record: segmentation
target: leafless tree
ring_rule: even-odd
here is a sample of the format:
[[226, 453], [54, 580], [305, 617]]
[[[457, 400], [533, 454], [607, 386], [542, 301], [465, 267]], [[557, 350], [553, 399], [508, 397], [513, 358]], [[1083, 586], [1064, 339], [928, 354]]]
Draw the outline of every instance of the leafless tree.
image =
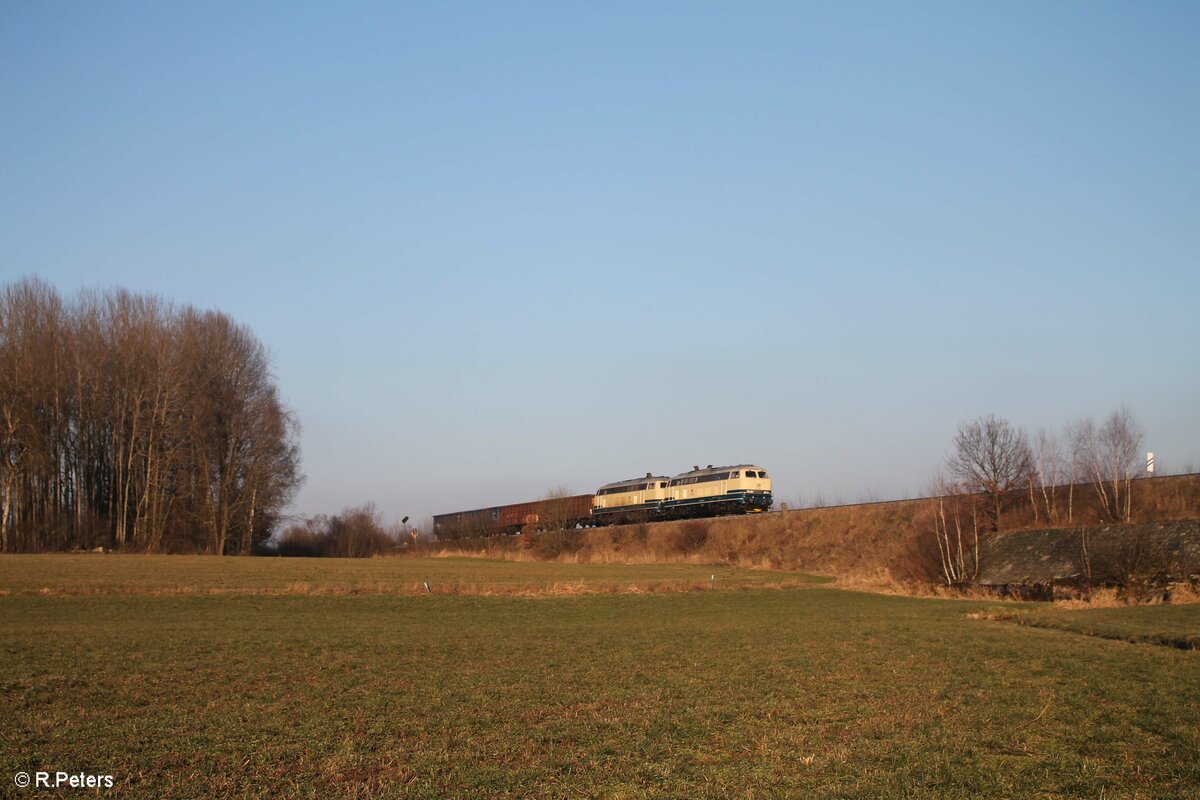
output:
[[1131, 514], [1131, 481], [1141, 473], [1144, 466], [1141, 457], [1143, 430], [1127, 406], [1122, 406], [1109, 415], [1102, 426], [1097, 427], [1088, 419], [1077, 427], [1077, 447], [1085, 456], [1089, 475], [1097, 494], [1103, 514], [1113, 521], [1129, 521]]
[[966, 492], [985, 493], [989, 499], [989, 512], [994, 530], [1000, 530], [1003, 508], [1008, 494], [1026, 485], [1034, 468], [1033, 457], [1025, 434], [1006, 420], [991, 415], [960, 425], [955, 440], [955, 450], [947, 459], [947, 468]]
[[25, 448], [28, 437], [27, 401], [24, 390], [26, 381], [22, 371], [22, 360], [18, 351], [23, 339], [19, 324], [20, 299], [16, 287], [6, 287], [0, 298], [0, 493], [0, 550], [9, 551], [10, 547], [8, 523], [16, 501], [15, 494], [18, 489], [18, 480], [23, 476]]
[[[1054, 524], [1058, 522], [1059, 515], [1056, 490], [1062, 478], [1063, 462], [1059, 438], [1052, 432], [1040, 427], [1034, 437], [1034, 449], [1036, 482], [1040, 492], [1042, 505], [1049, 523]], [[1030, 497], [1035, 510], [1035, 519], [1038, 506], [1036, 498]]]
[[549, 490], [539, 504], [539, 518], [538, 527], [543, 530], [565, 530], [575, 528], [578, 521], [571, 500], [572, 494], [566, 486], [561, 485]]
[[572, 550], [577, 541], [573, 531], [578, 521], [571, 501], [572, 495], [567, 487], [560, 485], [549, 490], [538, 505], [537, 521], [533, 526], [541, 532], [538, 538], [538, 547], [544, 554], [556, 556]]
[[340, 514], [329, 519], [327, 534], [330, 544], [330, 554], [341, 557], [361, 558], [395, 551], [398, 542], [386, 532], [381, 514], [372, 502], [359, 507], [346, 509]]
[[930, 490], [932, 498], [932, 531], [937, 543], [941, 577], [949, 587], [976, 580], [980, 568], [980, 512], [979, 495], [940, 473], [934, 480]]
[[1089, 470], [1091, 444], [1095, 438], [1095, 427], [1091, 418], [1081, 418], [1067, 425], [1063, 435], [1069, 449], [1068, 474], [1068, 492], [1067, 523], [1074, 522], [1076, 509], [1075, 496], [1076, 486], [1086, 480]]

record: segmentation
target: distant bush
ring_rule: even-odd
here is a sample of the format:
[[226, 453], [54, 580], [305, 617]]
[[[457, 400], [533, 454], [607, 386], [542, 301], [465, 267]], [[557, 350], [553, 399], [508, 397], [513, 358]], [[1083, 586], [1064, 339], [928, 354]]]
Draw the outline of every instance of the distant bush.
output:
[[678, 552], [686, 554], [693, 553], [700, 549], [709, 541], [709, 526], [707, 522], [699, 520], [690, 520], [680, 525], [676, 535], [675, 545]]
[[372, 503], [355, 508], [351, 508], [331, 517], [321, 515], [287, 528], [278, 536], [273, 549], [275, 555], [293, 557], [366, 557], [395, 552], [397, 548], [397, 541], [383, 526], [381, 515]]
[[531, 535], [532, 546], [535, 552], [539, 557], [552, 559], [578, 551], [582, 543], [582, 538], [578, 531], [571, 529], [554, 529]]
[[334, 544], [334, 555], [342, 557], [365, 557], [392, 552], [396, 549], [397, 543], [384, 528], [381, 515], [373, 503], [356, 508], [348, 509], [330, 519], [329, 536]]
[[317, 557], [326, 555], [326, 541], [322, 532], [313, 529], [311, 522], [290, 526], [279, 534], [273, 548], [268, 547], [264, 553], [287, 557]]

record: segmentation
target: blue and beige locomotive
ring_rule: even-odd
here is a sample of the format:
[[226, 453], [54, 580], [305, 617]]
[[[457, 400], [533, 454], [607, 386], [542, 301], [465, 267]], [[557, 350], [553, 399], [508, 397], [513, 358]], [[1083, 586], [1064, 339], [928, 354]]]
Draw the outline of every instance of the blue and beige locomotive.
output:
[[753, 464], [741, 464], [730, 466], [701, 468], [697, 466], [690, 471], [669, 478], [648, 473], [645, 477], [607, 484], [597, 490], [591, 516], [593, 523], [598, 525], [761, 512], [768, 510], [773, 502], [771, 481], [765, 469]]

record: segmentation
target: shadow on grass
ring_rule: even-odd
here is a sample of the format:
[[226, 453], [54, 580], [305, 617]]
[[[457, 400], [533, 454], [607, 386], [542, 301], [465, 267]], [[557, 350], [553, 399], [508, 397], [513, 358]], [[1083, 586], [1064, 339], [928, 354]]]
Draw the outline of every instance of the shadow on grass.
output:
[[1200, 605], [1156, 605], [1074, 610], [1053, 609], [1030, 611], [1016, 611], [1010, 610], [977, 612], [967, 616], [976, 619], [1001, 622], [1137, 644], [1148, 644], [1190, 651], [1200, 649]]

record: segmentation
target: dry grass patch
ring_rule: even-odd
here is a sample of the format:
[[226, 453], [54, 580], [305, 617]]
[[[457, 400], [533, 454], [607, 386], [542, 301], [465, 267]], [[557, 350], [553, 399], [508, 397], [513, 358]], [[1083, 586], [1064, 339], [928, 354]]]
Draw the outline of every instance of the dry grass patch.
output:
[[135, 555], [50, 554], [37, 556], [0, 556], [0, 592], [49, 596], [121, 595], [158, 597], [179, 596], [319, 596], [452, 594], [456, 595], [513, 596], [640, 593], [802, 586], [825, 582], [823, 578], [797, 573], [768, 572], [705, 564], [601, 564], [503, 560], [474, 557], [339, 559], [265, 558], [229, 558]]

